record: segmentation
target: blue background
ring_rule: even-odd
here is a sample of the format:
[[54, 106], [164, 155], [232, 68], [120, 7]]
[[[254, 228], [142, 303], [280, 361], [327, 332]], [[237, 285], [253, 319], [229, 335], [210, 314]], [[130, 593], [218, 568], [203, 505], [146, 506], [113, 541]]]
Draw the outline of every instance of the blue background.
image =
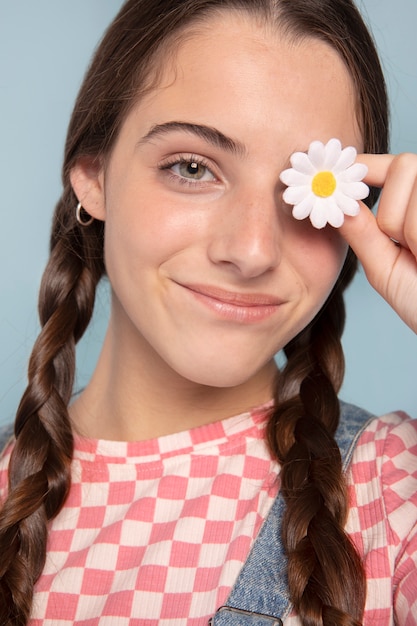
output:
[[[0, 264], [1, 307], [0, 320], [0, 423], [12, 420], [25, 383], [27, 360], [38, 329], [36, 304], [39, 281], [47, 258], [49, 230], [52, 211], [60, 192], [60, 169], [66, 128], [73, 102], [88, 61], [101, 34], [121, 5], [121, 0], [0, 0]], [[378, 295], [371, 289], [361, 270], [347, 294], [348, 320], [344, 341], [347, 363], [347, 373], [341, 397], [378, 413], [401, 408], [417, 418], [417, 338], [396, 316]], [[417, 0], [361, 0], [357, 3], [371, 27], [378, 45], [388, 81], [392, 105], [392, 152], [417, 151], [417, 46], [415, 34], [417, 19]], [[99, 291], [94, 323], [78, 349], [77, 387], [84, 385], [94, 365], [105, 326], [108, 298], [106, 288]]]

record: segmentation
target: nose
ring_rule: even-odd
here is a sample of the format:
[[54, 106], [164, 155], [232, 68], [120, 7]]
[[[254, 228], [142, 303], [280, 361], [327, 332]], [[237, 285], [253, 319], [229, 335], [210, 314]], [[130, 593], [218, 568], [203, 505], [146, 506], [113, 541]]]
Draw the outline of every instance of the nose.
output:
[[227, 199], [220, 218], [214, 226], [214, 232], [210, 243], [208, 252], [212, 262], [226, 264], [246, 278], [254, 278], [274, 269], [279, 263], [281, 258], [280, 231], [276, 195], [273, 190], [264, 193], [251, 189], [246, 188], [240, 192], [231, 194]]

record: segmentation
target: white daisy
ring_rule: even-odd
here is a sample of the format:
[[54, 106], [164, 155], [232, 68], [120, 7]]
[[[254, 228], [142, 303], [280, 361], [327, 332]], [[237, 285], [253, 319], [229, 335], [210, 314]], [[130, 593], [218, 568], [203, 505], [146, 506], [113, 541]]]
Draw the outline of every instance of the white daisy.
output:
[[369, 188], [365, 183], [361, 182], [368, 170], [367, 166], [355, 162], [357, 152], [355, 148], [350, 146], [343, 149], [341, 143], [338, 139], [333, 138], [325, 145], [319, 141], [313, 141], [310, 145], [307, 153], [301, 152], [295, 152], [290, 159], [292, 168], [284, 170], [280, 176], [281, 181], [288, 186], [283, 195], [284, 202], [293, 205], [293, 216], [299, 220], [309, 217], [314, 227], [320, 229], [328, 223], [337, 228], [343, 224], [345, 215], [354, 216], [359, 213], [359, 201], [367, 197], [369, 193]]

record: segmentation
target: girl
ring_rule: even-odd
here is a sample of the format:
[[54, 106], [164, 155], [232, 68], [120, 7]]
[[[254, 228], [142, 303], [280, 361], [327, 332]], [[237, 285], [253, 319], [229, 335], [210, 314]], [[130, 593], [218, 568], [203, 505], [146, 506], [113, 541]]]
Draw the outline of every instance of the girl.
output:
[[[397, 413], [377, 419], [336, 399], [344, 374], [340, 340], [344, 323], [343, 291], [354, 275], [356, 252], [371, 282], [411, 328], [417, 331], [417, 157], [387, 155], [387, 93], [373, 44], [354, 5], [346, 0], [127, 0], [104, 37], [84, 81], [70, 122], [63, 173], [64, 190], [54, 215], [50, 258], [41, 286], [39, 307], [42, 329], [29, 363], [29, 383], [18, 410], [13, 436], [1, 459], [0, 570], [0, 624], [75, 624], [269, 624], [416, 624], [417, 552], [417, 424]], [[361, 153], [358, 161], [369, 169], [365, 180], [372, 187], [367, 206], [372, 206], [383, 187], [377, 218], [361, 202], [359, 215], [346, 217], [340, 228], [314, 228], [309, 220], [294, 220], [282, 180], [292, 154], [320, 144], [325, 159], [335, 139]], [[73, 400], [74, 350], [92, 315], [96, 285], [106, 274], [112, 290], [111, 318], [98, 363], [89, 385]], [[282, 348], [288, 360], [279, 371], [273, 356]]]

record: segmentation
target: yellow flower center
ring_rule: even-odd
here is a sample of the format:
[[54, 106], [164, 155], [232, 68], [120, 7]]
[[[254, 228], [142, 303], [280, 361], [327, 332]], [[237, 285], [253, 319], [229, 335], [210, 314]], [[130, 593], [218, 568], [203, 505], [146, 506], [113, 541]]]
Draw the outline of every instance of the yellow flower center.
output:
[[315, 175], [312, 181], [312, 190], [315, 195], [324, 198], [331, 196], [334, 192], [336, 188], [337, 184], [336, 179], [334, 175], [331, 171], [321, 171]]

